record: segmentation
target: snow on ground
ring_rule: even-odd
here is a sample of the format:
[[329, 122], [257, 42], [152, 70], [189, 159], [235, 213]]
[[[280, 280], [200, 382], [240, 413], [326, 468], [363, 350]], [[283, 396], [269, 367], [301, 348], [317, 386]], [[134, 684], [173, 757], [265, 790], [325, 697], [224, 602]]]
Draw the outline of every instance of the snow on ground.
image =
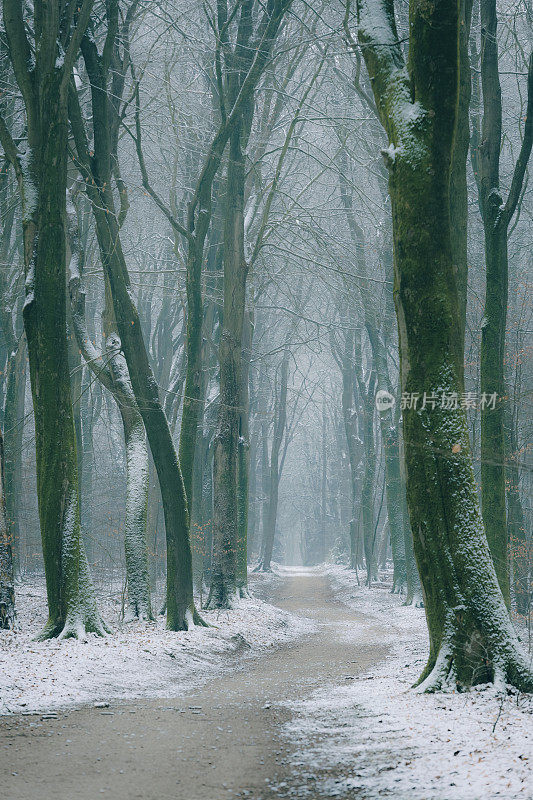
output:
[[230, 611], [201, 612], [205, 619], [215, 627], [196, 627], [186, 633], [166, 631], [164, 617], [159, 617], [155, 623], [139, 622], [124, 624], [120, 622], [121, 599], [120, 590], [99, 598], [99, 607], [114, 632], [104, 638], [89, 633], [84, 640], [52, 640], [37, 643], [34, 639], [46, 622], [46, 599], [44, 585], [36, 586], [23, 585], [17, 587], [17, 631], [0, 631], [0, 714], [51, 710], [73, 705], [127, 698], [176, 696], [190, 690], [218, 672], [238, 666], [244, 658], [256, 656], [266, 648], [281, 645], [311, 630], [313, 624], [253, 597], [238, 601], [236, 608]]
[[299, 786], [295, 791], [298, 797], [380, 798], [385, 797], [414, 800], [485, 800], [499, 798], [532, 800], [533, 794], [533, 751], [532, 698], [524, 695], [499, 697], [489, 688], [468, 693], [422, 694], [409, 690], [424, 666], [428, 649], [424, 610], [401, 606], [401, 598], [390, 594], [390, 586], [377, 586], [370, 590], [356, 585], [354, 574], [341, 567], [327, 566], [326, 571], [338, 599], [369, 617], [365, 641], [389, 641], [392, 655], [373, 672], [358, 676], [339, 687], [326, 687], [293, 707], [294, 717], [285, 727], [285, 733], [295, 748], [293, 765]]

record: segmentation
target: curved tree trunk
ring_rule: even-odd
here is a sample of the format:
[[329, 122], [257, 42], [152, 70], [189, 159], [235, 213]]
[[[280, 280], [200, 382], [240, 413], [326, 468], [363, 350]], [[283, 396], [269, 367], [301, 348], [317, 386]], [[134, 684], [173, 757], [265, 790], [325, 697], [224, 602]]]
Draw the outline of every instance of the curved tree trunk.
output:
[[137, 407], [124, 357], [120, 349], [120, 341], [117, 336], [110, 335], [106, 343], [106, 351], [115, 389], [114, 396], [119, 408], [123, 424], [126, 455], [126, 509], [124, 538], [128, 593], [128, 611], [126, 621], [136, 618], [143, 619], [152, 619], [146, 531], [147, 527], [148, 484], [149, 464], [145, 430], [142, 417]]
[[87, 38], [82, 44], [82, 52], [91, 78], [95, 158], [91, 160], [84, 124], [78, 99], [72, 85], [69, 106], [70, 118], [77, 151], [78, 160], [83, 176], [89, 179], [84, 183], [95, 217], [97, 238], [105, 274], [109, 283], [117, 329], [120, 339], [137, 405], [142, 417], [158, 476], [164, 512], [167, 547], [167, 628], [174, 630], [186, 630], [196, 623], [203, 624], [194, 606], [188, 507], [179, 462], [168, 423], [160, 401], [158, 387], [152, 371], [143, 337], [139, 316], [131, 295], [128, 271], [121, 245], [118, 219], [113, 200], [110, 169], [111, 156], [107, 134], [109, 115], [109, 100], [106, 75], [101, 57], [96, 50], [94, 40]]
[[[76, 349], [83, 357], [88, 367], [100, 383], [110, 392], [118, 406], [123, 424], [126, 454], [126, 508], [124, 532], [125, 556], [128, 591], [128, 618], [152, 619], [147, 544], [146, 538], [149, 466], [145, 431], [142, 417], [138, 409], [116, 328], [108, 284], [106, 283], [104, 314], [105, 359], [97, 351], [88, 336], [85, 317], [85, 294], [81, 286], [81, 279], [84, 263], [76, 212], [70, 203], [68, 209], [68, 229], [71, 254], [69, 286], [70, 304], [70, 319], [76, 343]], [[78, 438], [82, 440], [81, 429]], [[81, 475], [82, 464], [79, 469]]]

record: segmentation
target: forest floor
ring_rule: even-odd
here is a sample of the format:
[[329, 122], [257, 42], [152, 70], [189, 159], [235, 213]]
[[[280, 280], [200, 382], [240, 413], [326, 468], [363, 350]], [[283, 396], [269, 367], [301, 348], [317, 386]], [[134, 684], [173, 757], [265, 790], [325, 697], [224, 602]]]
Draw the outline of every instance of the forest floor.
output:
[[[176, 675], [165, 700], [158, 699], [112, 700], [107, 708], [65, 706], [54, 718], [16, 714], [0, 717], [0, 769], [3, 795], [9, 800], [90, 800], [102, 796], [148, 800], [223, 800], [236, 797], [257, 800], [285, 797], [318, 799], [322, 797], [411, 800], [484, 800], [495, 798], [531, 798], [531, 704], [522, 696], [499, 698], [489, 691], [429, 696], [406, 692], [423, 664], [427, 643], [422, 610], [406, 607], [382, 585], [369, 590], [355, 586], [354, 574], [337, 567], [311, 570], [280, 569], [278, 575], [253, 577], [253, 592], [276, 606], [291, 634], [275, 646], [256, 649], [254, 658], [248, 653], [227, 653], [229, 667], [195, 689], [184, 692], [182, 676]], [[293, 618], [303, 619], [298, 638]]]

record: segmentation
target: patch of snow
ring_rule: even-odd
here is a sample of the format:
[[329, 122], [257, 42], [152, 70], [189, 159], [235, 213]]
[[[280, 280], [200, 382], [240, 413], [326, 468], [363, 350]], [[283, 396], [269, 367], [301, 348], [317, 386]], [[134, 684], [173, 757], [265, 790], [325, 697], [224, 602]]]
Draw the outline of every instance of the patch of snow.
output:
[[396, 147], [392, 142], [388, 147], [381, 150], [382, 155], [386, 157], [388, 161], [394, 163], [396, 158], [396, 154], [401, 152], [401, 147]]
[[531, 761], [533, 754], [532, 697], [524, 695], [499, 695], [493, 688], [481, 687], [468, 693], [423, 694], [410, 690], [424, 667], [428, 650], [428, 638], [423, 609], [401, 606], [402, 599], [379, 584], [370, 589], [357, 586], [354, 573], [343, 568], [328, 565], [325, 569], [338, 600], [368, 616], [368, 621], [359, 632], [359, 641], [376, 640], [376, 630], [382, 631], [377, 640], [392, 644], [391, 655], [375, 671], [354, 676], [346, 685], [322, 688], [306, 700], [293, 705], [294, 718], [285, 725], [285, 733], [296, 750], [293, 762], [296, 782], [300, 778], [299, 797], [363, 797], [367, 800], [382, 797], [408, 798], [414, 800], [471, 800], [479, 798], [506, 798], [512, 800], [532, 798]]
[[[265, 649], [289, 642], [313, 629], [313, 623], [252, 597], [236, 600], [234, 609], [227, 611], [201, 611], [202, 615], [213, 627], [208, 628], [197, 626], [186, 632], [173, 632], [165, 629], [165, 618], [160, 616], [156, 622], [138, 621], [126, 624], [120, 622], [121, 590], [112, 591], [104, 598], [99, 592], [99, 606], [107, 623], [113, 626], [113, 634], [102, 637], [87, 633], [80, 639], [33, 641], [46, 622], [46, 595], [44, 582], [38, 586], [18, 585], [16, 598], [18, 628], [14, 631], [0, 631], [0, 714], [19, 713], [23, 711], [47, 711], [74, 705], [142, 697], [169, 697], [184, 693], [218, 673], [242, 666], [245, 659], [256, 657]], [[244, 639], [249, 647], [241, 647]]]

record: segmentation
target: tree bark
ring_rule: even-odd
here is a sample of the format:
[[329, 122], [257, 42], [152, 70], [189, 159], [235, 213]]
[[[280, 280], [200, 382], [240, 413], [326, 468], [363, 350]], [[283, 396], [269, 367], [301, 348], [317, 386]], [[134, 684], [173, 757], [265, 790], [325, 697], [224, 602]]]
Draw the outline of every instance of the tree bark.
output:
[[61, 63], [56, 63], [58, 44], [63, 35], [62, 14], [56, 4], [42, 8], [35, 61], [31, 56], [20, 4], [4, 0], [4, 19], [13, 69], [24, 100], [28, 134], [28, 152], [21, 158], [12, 142], [6, 140], [4, 123], [1, 130], [2, 142], [16, 171], [22, 203], [26, 299], [23, 314], [28, 350], [36, 435], [37, 491], [47, 590], [49, 617], [41, 637], [77, 637], [88, 631], [103, 634], [105, 627], [97, 610], [81, 536], [77, 460], [69, 374], [66, 322], [66, 246], [65, 237], [68, 125], [66, 96], [69, 77], [93, 3], [86, 0], [79, 7], [76, 22], [68, 41], [63, 41], [65, 53]]
[[[387, 512], [389, 523], [394, 569], [392, 592], [403, 592], [407, 579], [405, 546], [402, 513], [402, 485], [400, 471], [398, 430], [393, 415], [393, 404], [388, 407], [382, 406], [378, 410], [381, 438], [385, 456], [385, 477]], [[341, 198], [346, 214], [351, 236], [356, 249], [358, 270], [361, 276], [360, 287], [365, 326], [371, 347], [377, 391], [392, 397], [392, 385], [390, 380], [386, 346], [378, 320], [378, 312], [375, 301], [366, 278], [367, 274], [364, 233], [357, 221], [353, 209], [352, 195], [343, 169], [339, 174]], [[343, 163], [347, 165], [347, 160], [344, 156]]]
[[264, 538], [262, 552], [261, 572], [271, 572], [271, 563], [275, 537], [278, 505], [280, 472], [279, 457], [281, 446], [286, 426], [286, 410], [289, 356], [289, 350], [287, 345], [283, 355], [280, 373], [279, 390], [275, 407], [273, 436], [270, 455], [269, 490], [265, 523], [263, 531]]
[[164, 510], [167, 545], [167, 628], [174, 630], [188, 630], [193, 624], [202, 622], [194, 607], [188, 508], [180, 467], [169, 426], [160, 401], [158, 387], [152, 371], [142, 333], [140, 319], [132, 297], [128, 272], [121, 245], [118, 219], [112, 193], [110, 144], [108, 135], [109, 99], [106, 68], [92, 38], [86, 37], [82, 44], [82, 51], [91, 82], [94, 141], [94, 157], [90, 156], [86, 133], [77, 95], [72, 84], [69, 99], [69, 110], [79, 166], [85, 180], [85, 188], [91, 203], [96, 224], [96, 233], [105, 274], [109, 283], [116, 323], [136, 402], [142, 417], [158, 476]]
[[8, 630], [14, 628], [16, 619], [13, 560], [13, 541], [12, 534], [8, 526], [5, 510], [4, 475], [4, 456], [3, 437], [0, 430], [0, 629]]
[[231, 134], [226, 193], [226, 217], [224, 235], [224, 297], [223, 320], [219, 354], [220, 372], [220, 397], [219, 414], [214, 449], [213, 473], [214, 491], [214, 554], [209, 605], [213, 607], [230, 607], [237, 588], [238, 511], [237, 485], [242, 391], [242, 343], [245, 307], [247, 267], [244, 257], [244, 197], [245, 163], [241, 144], [242, 124]]
[[241, 596], [247, 595], [248, 536], [249, 518], [250, 450], [249, 385], [250, 367], [252, 352], [253, 324], [253, 308], [245, 311], [243, 326], [243, 332], [241, 372], [241, 395], [239, 405], [239, 446], [237, 470], [237, 502], [238, 506], [237, 559], [237, 589]]
[[20, 539], [20, 526], [22, 471], [22, 448], [24, 425], [24, 407], [26, 384], [26, 342], [25, 335], [21, 334], [16, 349], [9, 357], [7, 367], [5, 404], [4, 409], [4, 429], [5, 479], [4, 486], [7, 528], [12, 545], [14, 568], [16, 574], [18, 561], [17, 550]]
[[[81, 283], [84, 261], [75, 207], [70, 203], [68, 210], [68, 226], [71, 255], [69, 284], [70, 306], [70, 319], [77, 352], [81, 354], [96, 379], [110, 392], [118, 406], [123, 425], [126, 456], [126, 509], [124, 531], [125, 556], [128, 591], [128, 603], [127, 622], [135, 618], [152, 619], [146, 533], [148, 490], [148, 452], [143, 421], [137, 405], [116, 328], [109, 287], [106, 280], [105, 303], [103, 316], [105, 357], [96, 350], [87, 332], [85, 316], [85, 295]], [[80, 417], [79, 447], [83, 447]], [[78, 473], [82, 475], [82, 463]]]
[[407, 475], [407, 498], [417, 560], [422, 581], [430, 641], [430, 656], [419, 683], [425, 691], [492, 681], [503, 684], [506, 680], [523, 689], [533, 689], [533, 676], [510, 621], [493, 566], [478, 506], [465, 411], [438, 401], [442, 394], [460, 396], [463, 391], [463, 354], [457, 285], [452, 254], [449, 187], [459, 82], [459, 7], [439, 0], [430, 7], [411, 1], [409, 72], [404, 63], [391, 4], [381, 1], [359, 0], [359, 36], [380, 116], [392, 146], [384, 153], [389, 167], [389, 185], [393, 217], [395, 272], [395, 297], [399, 333], [402, 392], [438, 399], [404, 409], [403, 424]]
[[349, 525], [350, 549], [350, 569], [357, 570], [358, 541], [357, 502], [360, 494], [359, 489], [359, 476], [361, 460], [359, 449], [360, 441], [357, 434], [357, 419], [354, 401], [354, 393], [355, 373], [353, 361], [354, 355], [354, 339], [353, 330], [346, 332], [344, 349], [341, 362], [342, 384], [342, 407], [350, 470], [351, 510], [351, 516]]

